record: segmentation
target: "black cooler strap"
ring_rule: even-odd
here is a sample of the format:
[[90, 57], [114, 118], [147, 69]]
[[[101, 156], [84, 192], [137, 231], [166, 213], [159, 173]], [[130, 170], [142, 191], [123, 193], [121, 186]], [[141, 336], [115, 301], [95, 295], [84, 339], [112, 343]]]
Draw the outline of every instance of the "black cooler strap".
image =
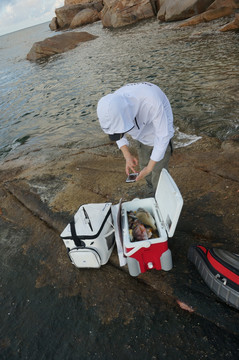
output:
[[76, 246], [81, 247], [85, 247], [85, 245], [84, 241], [83, 241], [77, 236], [75, 227], [75, 223], [74, 218], [70, 223], [71, 232], [73, 241], [74, 241]]

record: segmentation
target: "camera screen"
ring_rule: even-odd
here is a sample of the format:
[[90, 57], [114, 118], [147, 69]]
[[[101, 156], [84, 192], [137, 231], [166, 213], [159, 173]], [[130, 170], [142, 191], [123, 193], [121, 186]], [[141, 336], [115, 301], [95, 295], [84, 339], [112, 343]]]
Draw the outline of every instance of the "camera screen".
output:
[[133, 174], [129, 174], [127, 180], [126, 178], [126, 182], [135, 182], [138, 175], [138, 173], [131, 173]]

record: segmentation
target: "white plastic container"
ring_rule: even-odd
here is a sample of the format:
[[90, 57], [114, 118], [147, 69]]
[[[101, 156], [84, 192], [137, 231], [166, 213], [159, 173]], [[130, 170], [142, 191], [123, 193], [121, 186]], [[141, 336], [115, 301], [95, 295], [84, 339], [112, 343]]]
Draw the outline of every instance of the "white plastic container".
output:
[[98, 268], [102, 265], [106, 264], [112, 252], [115, 243], [114, 230], [111, 212], [111, 203], [104, 203], [102, 204], [87, 204], [80, 207], [74, 216], [73, 221], [69, 223], [60, 235], [63, 240], [68, 252], [71, 261], [77, 268]]

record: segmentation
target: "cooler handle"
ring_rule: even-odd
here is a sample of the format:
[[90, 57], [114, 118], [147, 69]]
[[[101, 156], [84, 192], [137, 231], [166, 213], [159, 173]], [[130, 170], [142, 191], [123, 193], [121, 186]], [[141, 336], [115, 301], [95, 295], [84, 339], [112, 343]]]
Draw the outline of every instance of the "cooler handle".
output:
[[137, 252], [139, 249], [144, 248], [149, 248], [151, 246], [151, 242], [150, 241], [146, 241], [145, 240], [144, 245], [139, 245], [135, 247], [131, 250], [129, 252], [125, 253], [126, 256], [130, 256]]

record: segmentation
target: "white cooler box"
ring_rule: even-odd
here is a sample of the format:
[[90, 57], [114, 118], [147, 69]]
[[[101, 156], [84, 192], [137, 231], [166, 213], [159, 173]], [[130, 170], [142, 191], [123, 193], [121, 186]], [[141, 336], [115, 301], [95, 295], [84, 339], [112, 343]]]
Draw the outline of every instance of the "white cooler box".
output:
[[114, 228], [112, 222], [111, 207], [112, 203], [105, 203], [101, 204], [87, 204], [80, 207], [74, 216], [73, 221], [69, 223], [60, 235], [63, 240], [68, 252], [71, 261], [77, 268], [98, 268], [102, 265], [106, 264], [112, 252], [115, 243]]
[[[116, 241], [121, 267], [127, 263], [130, 275], [137, 276], [141, 273], [151, 269], [163, 270], [167, 271], [172, 268], [172, 258], [170, 249], [168, 247], [168, 237], [172, 237], [174, 233], [180, 214], [183, 204], [183, 199], [177, 186], [167, 170], [163, 169], [161, 173], [155, 195], [155, 198], [137, 199], [127, 202], [115, 206], [113, 213], [113, 220], [116, 227]], [[146, 240], [136, 241], [132, 242], [129, 232], [129, 228], [127, 212], [136, 211], [140, 208], [142, 208], [150, 213], [154, 218], [158, 232], [158, 237]], [[119, 213], [121, 220], [119, 222]]]

